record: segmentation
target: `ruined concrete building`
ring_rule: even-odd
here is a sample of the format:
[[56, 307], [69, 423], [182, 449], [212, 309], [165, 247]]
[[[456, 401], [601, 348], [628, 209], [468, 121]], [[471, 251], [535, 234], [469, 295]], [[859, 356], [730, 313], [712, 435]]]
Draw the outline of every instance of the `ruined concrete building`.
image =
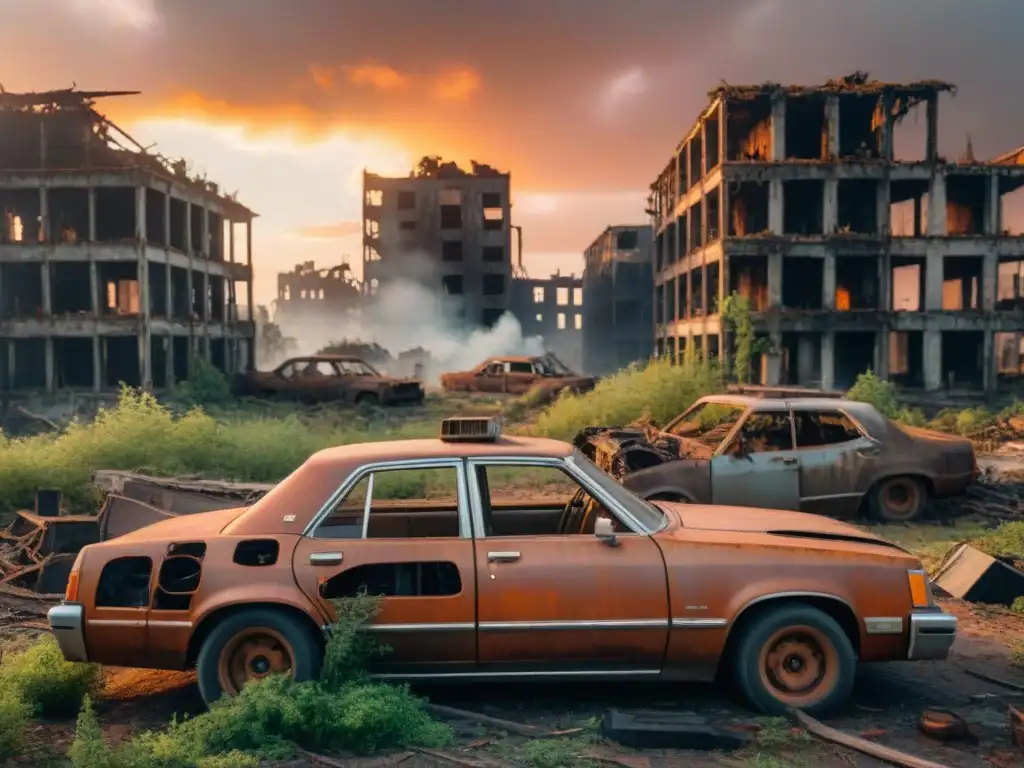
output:
[[360, 310], [362, 300], [362, 285], [352, 277], [350, 267], [346, 259], [339, 265], [328, 268], [316, 268], [314, 262], [310, 261], [295, 265], [291, 271], [278, 273], [278, 288], [275, 306], [275, 318], [278, 322], [289, 320], [337, 318], [338, 314]]
[[365, 291], [372, 296], [386, 281], [398, 279], [416, 280], [459, 300], [462, 315], [469, 324], [491, 327], [510, 306], [511, 279], [510, 174], [497, 172], [489, 166], [473, 163], [472, 172], [463, 171], [454, 163], [442, 163], [440, 158], [424, 158], [408, 177], [388, 178], [364, 172], [363, 278]]
[[[956, 161], [938, 155], [939, 95], [955, 87], [932, 81], [901, 85], [871, 81], [863, 72], [817, 87], [764, 85], [718, 88], [652, 188], [651, 209], [656, 228], [656, 345], [659, 353], [680, 357], [688, 345], [713, 357], [727, 349], [719, 310], [725, 297], [735, 291], [750, 298], [755, 331], [769, 340], [759, 375], [763, 383], [844, 387], [869, 368], [909, 388], [995, 391], [1003, 379], [1021, 375], [1023, 238], [1003, 220], [1004, 197], [1024, 185], [1024, 148], [988, 161], [977, 161], [970, 150]], [[911, 110], [924, 104], [919, 158], [909, 157], [916, 143], [912, 125], [896, 130]]]
[[[0, 292], [0, 385], [4, 391], [70, 388], [99, 390], [119, 385], [163, 386], [188, 375], [194, 356], [203, 356], [228, 373], [253, 364], [253, 325], [238, 318], [235, 283], [245, 281], [248, 307], [252, 306], [251, 232], [252, 212], [205, 180], [188, 177], [184, 162], [171, 163], [143, 149], [93, 108], [95, 98], [126, 93], [63, 91], [22, 94], [0, 93]], [[236, 224], [243, 224], [245, 263], [235, 261]]]
[[524, 336], [541, 336], [546, 349], [556, 355], [566, 366], [578, 373], [582, 368], [583, 280], [574, 274], [564, 275], [557, 272], [546, 279], [532, 279], [527, 276], [518, 277], [512, 281], [512, 311], [520, 321]]
[[632, 363], [647, 360], [652, 353], [652, 300], [653, 294], [652, 247], [652, 228], [648, 226], [609, 226], [587, 249], [584, 255], [585, 267], [582, 281], [583, 315], [582, 322], [583, 372], [589, 375], [611, 374]]

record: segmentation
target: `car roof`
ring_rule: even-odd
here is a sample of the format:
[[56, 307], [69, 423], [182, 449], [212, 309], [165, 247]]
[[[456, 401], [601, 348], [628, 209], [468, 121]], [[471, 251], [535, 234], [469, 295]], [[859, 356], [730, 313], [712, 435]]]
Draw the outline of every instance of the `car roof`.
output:
[[564, 458], [572, 454], [575, 447], [565, 442], [546, 438], [503, 436], [492, 442], [448, 442], [437, 439], [394, 440], [369, 443], [358, 443], [324, 449], [310, 456], [310, 461], [334, 464], [365, 464], [378, 462], [438, 458], [481, 458], [503, 456], [515, 457]]
[[533, 362], [542, 358], [543, 356], [510, 355], [509, 355], [497, 356], [490, 357], [483, 361], [480, 365], [486, 365], [490, 363], [499, 361], [504, 362]]
[[776, 398], [724, 394], [708, 396], [701, 399], [701, 402], [749, 407], [755, 410], [770, 410], [782, 408], [807, 409], [836, 409], [845, 410], [855, 414], [876, 412], [873, 406], [868, 403], [841, 398], [824, 397]]
[[360, 357], [355, 355], [337, 354], [312, 354], [314, 355], [298, 356], [290, 358], [288, 362], [306, 360], [316, 360], [334, 362], [366, 362]]

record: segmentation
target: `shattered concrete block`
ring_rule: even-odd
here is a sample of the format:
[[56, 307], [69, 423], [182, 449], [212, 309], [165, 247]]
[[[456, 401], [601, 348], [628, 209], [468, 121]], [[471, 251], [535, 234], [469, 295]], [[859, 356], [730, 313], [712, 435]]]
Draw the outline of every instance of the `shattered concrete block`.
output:
[[749, 734], [724, 729], [714, 725], [705, 718], [692, 713], [679, 712], [645, 711], [629, 712], [611, 709], [604, 714], [601, 725], [602, 736], [623, 745], [637, 749], [656, 749], [735, 750], [747, 745], [751, 739]]
[[174, 513], [163, 510], [139, 500], [115, 494], [108, 494], [98, 517], [98, 533], [100, 541], [106, 541], [158, 522], [176, 517]]
[[966, 601], [1009, 606], [1018, 597], [1024, 596], [1024, 572], [984, 553], [967, 544], [961, 544], [946, 560], [933, 579], [936, 585], [953, 597]]

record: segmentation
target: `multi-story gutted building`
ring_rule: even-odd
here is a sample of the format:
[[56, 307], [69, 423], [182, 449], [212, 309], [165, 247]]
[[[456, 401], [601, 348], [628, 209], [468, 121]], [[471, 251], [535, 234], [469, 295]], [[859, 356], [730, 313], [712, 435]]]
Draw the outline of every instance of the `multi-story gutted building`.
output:
[[[1020, 334], [1024, 326], [1018, 284], [1024, 239], [1005, 232], [1001, 198], [1024, 184], [1020, 151], [982, 163], [969, 152], [957, 162], [938, 155], [938, 96], [954, 87], [933, 81], [903, 85], [876, 82], [859, 73], [818, 87], [766, 85], [718, 88], [654, 185], [652, 204], [656, 233], [656, 311], [658, 344], [669, 354], [680, 355], [688, 344], [717, 355], [726, 349], [719, 310], [726, 295], [736, 292], [750, 297], [755, 330], [770, 341], [760, 372], [763, 383], [844, 387], [869, 368], [908, 387], [996, 390], [999, 367], [1020, 373]], [[894, 132], [901, 120], [920, 103], [925, 105], [921, 160], [895, 159]]]
[[[119, 385], [164, 386], [187, 376], [195, 356], [203, 356], [228, 373], [253, 364], [253, 324], [238, 318], [235, 281], [247, 283], [247, 306], [252, 308], [251, 223], [255, 214], [205, 181], [188, 177], [183, 162], [172, 164], [140, 148], [93, 108], [93, 98], [112, 94], [61, 91], [25, 94], [0, 93], [0, 315], [0, 386], [4, 391], [69, 388], [100, 390]], [[236, 262], [236, 224], [243, 224], [245, 263]]]
[[328, 268], [316, 268], [313, 262], [305, 262], [295, 265], [291, 271], [278, 273], [278, 288], [275, 306], [275, 318], [282, 321], [293, 319], [318, 318], [322, 320], [331, 317], [336, 318], [341, 314], [361, 309], [362, 293], [361, 284], [352, 277], [349, 263], [345, 260], [339, 265]]
[[647, 360], [653, 352], [653, 327], [652, 308], [653, 286], [652, 259], [652, 228], [648, 226], [610, 226], [587, 249], [584, 255], [585, 265], [582, 283], [584, 307], [583, 318], [583, 371], [589, 375], [610, 374], [632, 363]]
[[543, 338], [546, 349], [552, 352], [568, 367], [578, 372], [582, 369], [583, 281], [574, 274], [564, 275], [557, 272], [546, 279], [531, 279], [527, 277], [518, 277], [512, 280], [512, 311], [520, 321], [524, 336], [539, 336]]
[[454, 298], [461, 306], [461, 314], [470, 325], [492, 326], [509, 307], [512, 272], [510, 224], [510, 174], [500, 173], [489, 166], [473, 163], [471, 172], [462, 171], [455, 163], [442, 163], [439, 158], [425, 158], [408, 177], [388, 178], [364, 172], [364, 236], [363, 279], [366, 292], [373, 294], [388, 280], [417, 280]]

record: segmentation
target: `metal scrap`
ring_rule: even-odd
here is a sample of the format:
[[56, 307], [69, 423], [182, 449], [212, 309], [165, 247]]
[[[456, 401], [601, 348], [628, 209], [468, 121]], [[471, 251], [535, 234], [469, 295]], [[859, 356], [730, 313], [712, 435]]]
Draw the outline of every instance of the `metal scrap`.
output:
[[0, 532], [0, 586], [12, 586], [45, 596], [60, 596], [64, 592], [73, 562], [82, 547], [100, 540], [96, 517], [85, 515], [45, 516], [21, 509], [10, 524]]

